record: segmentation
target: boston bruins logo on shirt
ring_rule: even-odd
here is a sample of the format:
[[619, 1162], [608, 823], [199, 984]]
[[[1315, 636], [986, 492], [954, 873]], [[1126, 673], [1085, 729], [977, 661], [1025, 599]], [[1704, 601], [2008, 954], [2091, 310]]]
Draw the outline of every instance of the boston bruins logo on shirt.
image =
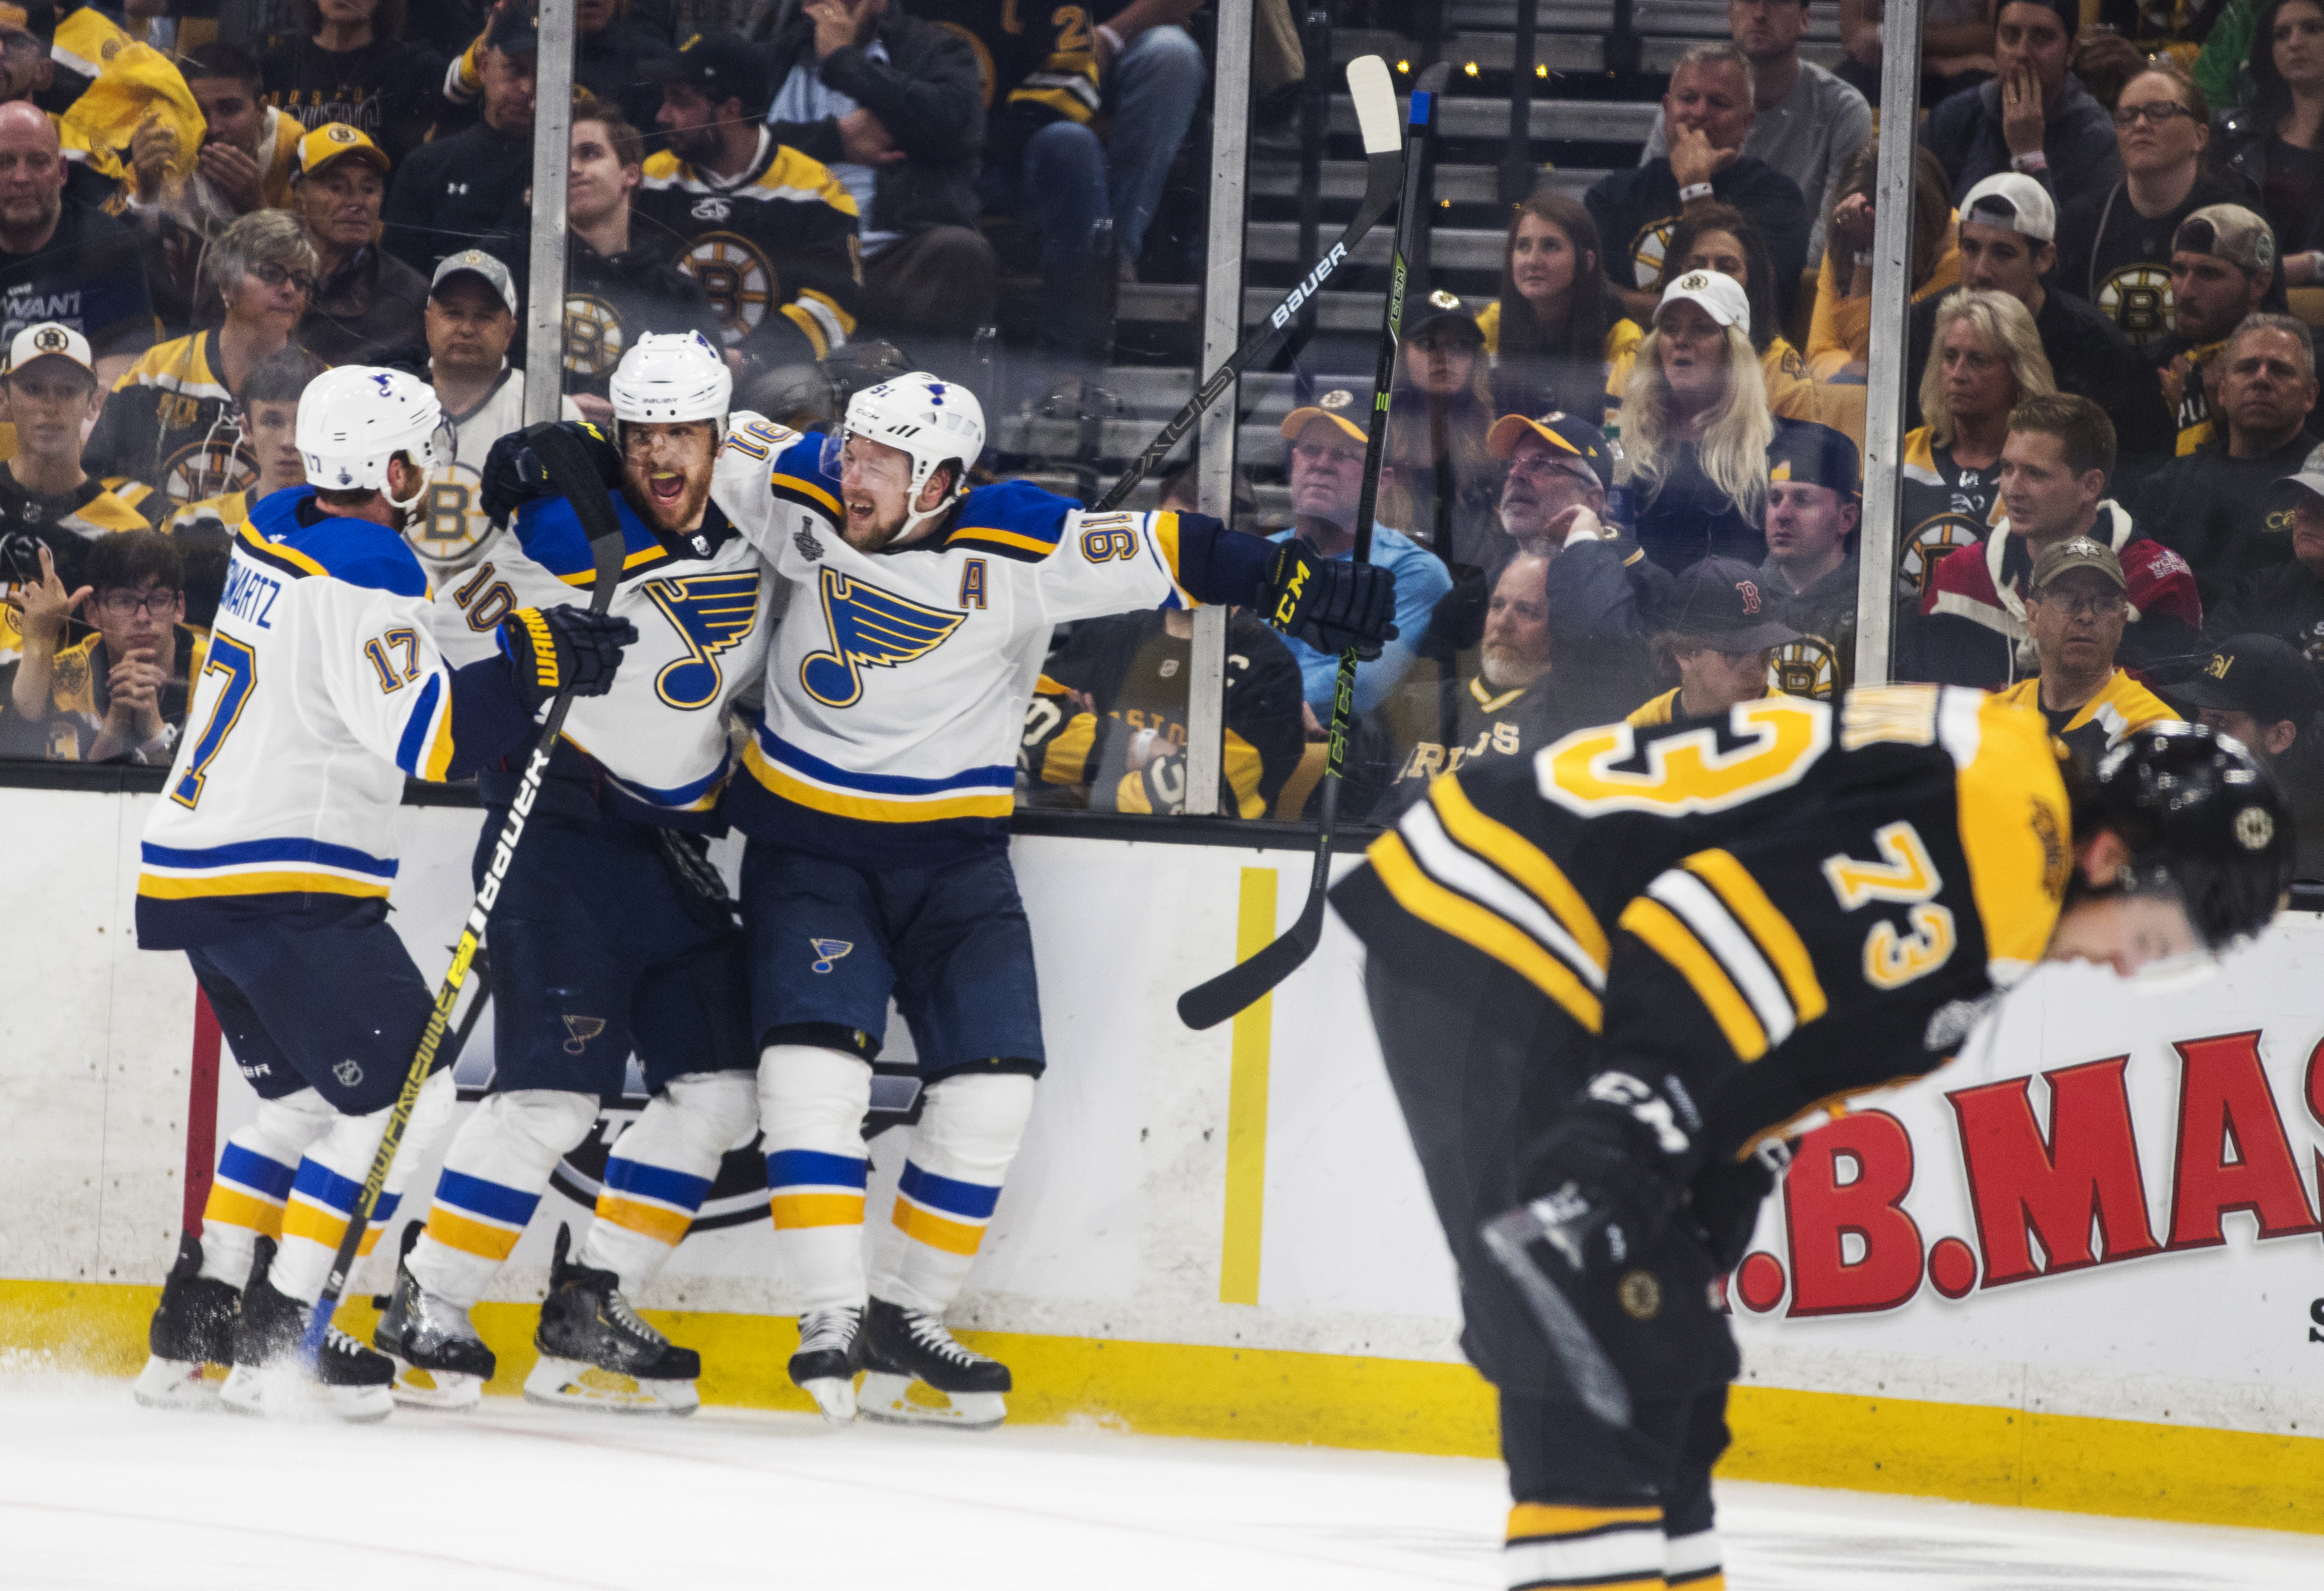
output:
[[2154, 264], [2142, 263], [2118, 268], [2101, 281], [2095, 301], [2134, 345], [2144, 345], [2167, 334], [2174, 324], [2174, 302], [2169, 270]]
[[1650, 223], [1639, 231], [1629, 245], [1636, 286], [1641, 290], [1653, 289], [1661, 283], [1669, 239], [1680, 218], [1674, 215]]
[[738, 344], [760, 325], [778, 298], [777, 275], [763, 254], [742, 236], [730, 232], [713, 232], [695, 239], [678, 264], [698, 282], [717, 314], [725, 344]]
[[1821, 636], [1804, 634], [1797, 641], [1776, 648], [1769, 668], [1770, 687], [1787, 695], [1831, 701], [1835, 694], [1839, 677], [1838, 657], [1831, 643]]
[[626, 347], [621, 318], [612, 306], [589, 294], [569, 294], [566, 302], [564, 368], [570, 374], [586, 377], [610, 376]]
[[1898, 548], [1896, 568], [1900, 592], [1916, 599], [1927, 591], [1938, 564], [1956, 549], [1979, 544], [1984, 540], [1985, 523], [1983, 518], [1949, 512], [1925, 520], [1910, 531]]
[[456, 462], [431, 471], [414, 521], [405, 529], [406, 541], [422, 556], [456, 569], [466, 567], [491, 533], [491, 523], [482, 509], [480, 472], [467, 464]]
[[258, 478], [254, 462], [233, 441], [223, 439], [188, 445], [171, 455], [161, 467], [160, 486], [173, 504], [182, 505], [249, 488]]

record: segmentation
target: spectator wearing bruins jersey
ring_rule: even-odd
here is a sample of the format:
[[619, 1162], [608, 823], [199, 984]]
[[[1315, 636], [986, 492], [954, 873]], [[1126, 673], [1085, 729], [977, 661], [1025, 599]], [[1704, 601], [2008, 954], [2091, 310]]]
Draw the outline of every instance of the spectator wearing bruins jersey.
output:
[[[194, 680], [200, 676], [207, 637], [185, 625], [184, 560], [170, 539], [140, 528], [106, 536], [90, 549], [79, 589], [69, 591], [45, 549], [41, 551], [42, 579], [17, 587], [8, 600], [23, 636], [23, 652], [11, 681], [12, 741], [21, 743], [23, 726], [34, 726], [50, 761], [171, 763]], [[86, 614], [87, 624], [73, 624], [75, 613]]]
[[[576, 111], [571, 132], [568, 191], [568, 264], [565, 316], [564, 384], [587, 419], [603, 425], [613, 419], [607, 387], [622, 354], [645, 334], [699, 332], [717, 347], [724, 338], [717, 315], [695, 278], [671, 261], [672, 246], [659, 225], [644, 222], [633, 211], [633, 196], [642, 179], [643, 143], [636, 129], [618, 116], [591, 104]], [[484, 246], [508, 264], [515, 281], [529, 280], [530, 231], [502, 232]]]
[[255, 365], [244, 382], [234, 410], [234, 420], [255, 473], [247, 487], [203, 499], [178, 509], [162, 527], [183, 545], [227, 549], [256, 504], [276, 492], [306, 484], [304, 459], [295, 444], [297, 405], [307, 386], [326, 367], [309, 353], [294, 346], [281, 348]]
[[[1048, 661], [1028, 710], [1023, 764], [1042, 785], [1088, 788], [1091, 809], [1172, 815], [1185, 809], [1192, 614], [1176, 609], [1110, 615], [1084, 623]], [[1277, 816], [1277, 802], [1302, 763], [1305, 745], [1301, 671], [1280, 639], [1258, 616], [1239, 606], [1231, 610], [1228, 627], [1219, 811], [1249, 819]]]
[[1919, 380], [1920, 405], [1925, 422], [1905, 436], [1900, 491], [1903, 525], [1895, 560], [1901, 594], [1916, 601], [1929, 591], [1938, 565], [1954, 550], [1980, 543], [1999, 516], [2000, 461], [2011, 412], [2024, 399], [2056, 391], [2032, 315], [2008, 293], [1971, 290], [1948, 295], [1937, 310], [1932, 347]]
[[2213, 363], [2213, 422], [2225, 435], [2169, 462], [2144, 483], [2133, 503], [2134, 517], [2190, 561], [2207, 605], [2244, 576], [2292, 558], [2290, 518], [2275, 492], [2280, 479], [2299, 470], [2319, 439], [2310, 428], [2318, 395], [2313, 341], [2305, 324], [2288, 316], [2255, 313], [2234, 331]]
[[857, 202], [822, 163], [779, 142], [763, 122], [772, 97], [761, 51], [737, 32], [725, 32], [691, 36], [676, 55], [649, 62], [647, 69], [663, 84], [659, 122], [670, 145], [647, 158], [634, 204], [639, 227], [665, 236], [678, 264], [699, 282], [716, 313], [724, 347], [752, 363], [770, 366], [811, 363], [844, 346], [854, 328], [861, 288]]
[[[290, 345], [317, 282], [318, 255], [298, 220], [285, 211], [262, 210], [235, 220], [213, 242], [205, 269], [225, 304], [225, 319], [216, 327], [157, 346], [142, 356], [116, 384], [84, 451], [85, 460], [97, 474], [143, 483], [166, 498], [169, 510], [249, 486], [256, 472], [234, 424], [233, 411], [239, 388], [260, 361]], [[166, 519], [158, 504], [149, 518]]]
[[2216, 608], [2206, 607], [2208, 632], [2215, 637], [2257, 632], [2280, 638], [2324, 671], [2324, 445], [2319, 445], [2294, 473], [2284, 476], [2275, 486], [2276, 507], [2288, 518], [2291, 560], [2235, 581]]
[[1711, 557], [1681, 572], [1652, 616], [1651, 654], [1665, 676], [1675, 676], [1681, 683], [1650, 698], [1626, 717], [1630, 726], [1648, 727], [1720, 717], [1741, 703], [1784, 694], [1774, 681], [1777, 651], [1801, 642], [1801, 634], [1777, 617], [1776, 600], [1753, 566], [1733, 559]]
[[2061, 745], [2089, 768], [2127, 735], [2152, 723], [2177, 720], [2181, 715], [2115, 663], [2128, 618], [2127, 586], [2122, 563], [2112, 550], [2084, 535], [2046, 546], [2036, 560], [2025, 600], [2026, 618], [2040, 672], [2003, 692], [2000, 699], [2041, 711]]
[[[48, 322], [23, 328], [12, 338], [0, 384], [16, 435], [16, 450], [0, 467], [0, 581], [37, 581], [40, 578], [39, 549], [48, 549], [57, 574], [69, 589], [80, 587], [90, 546], [106, 534], [146, 526], [139, 507], [146, 489], [127, 484], [116, 494], [88, 477], [81, 464], [82, 429], [97, 412], [101, 397], [88, 339], [60, 323]], [[0, 615], [0, 654], [14, 655], [14, 630]]]
[[1858, 452], [1852, 440], [1831, 428], [1808, 422], [1783, 421], [1769, 449], [1769, 489], [1766, 529], [1769, 555], [1758, 573], [1782, 620], [1799, 633], [1799, 639], [1778, 645], [1772, 664], [1772, 684], [1786, 694], [1831, 701], [1852, 686], [1858, 596], [1858, 562], [1853, 550], [1861, 513]]
[[2248, 201], [2247, 184], [2205, 172], [2203, 157], [2210, 137], [2208, 103], [2192, 79], [2167, 59], [2141, 72], [2124, 87], [2112, 112], [2124, 175], [2111, 185], [2086, 189], [2061, 207], [2053, 284], [2098, 306], [2134, 346], [2144, 347], [2166, 337], [2173, 328], [2172, 245], [2179, 227], [2190, 215], [2211, 205]]
[[2150, 344], [2141, 352], [2155, 371], [2163, 404], [2172, 419], [2174, 456], [2184, 456], [2217, 439], [2217, 427], [2211, 403], [2217, 375], [2213, 361], [2236, 327], [2254, 312], [2283, 307], [2281, 292], [2272, 288], [2280, 272], [2272, 227], [2253, 211], [2232, 204], [2212, 206], [2191, 214], [2178, 228], [2172, 244], [2172, 327], [2170, 335]]

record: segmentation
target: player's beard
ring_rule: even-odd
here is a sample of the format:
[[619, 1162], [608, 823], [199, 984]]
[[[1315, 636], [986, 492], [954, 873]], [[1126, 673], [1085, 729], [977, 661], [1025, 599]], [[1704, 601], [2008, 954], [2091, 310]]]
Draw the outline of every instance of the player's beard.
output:
[[[641, 518], [655, 530], [665, 534], [679, 534], [696, 528], [703, 516], [711, 485], [711, 471], [706, 464], [698, 470], [641, 469], [624, 467], [623, 494]], [[673, 494], [667, 485], [673, 479], [679, 484]]]

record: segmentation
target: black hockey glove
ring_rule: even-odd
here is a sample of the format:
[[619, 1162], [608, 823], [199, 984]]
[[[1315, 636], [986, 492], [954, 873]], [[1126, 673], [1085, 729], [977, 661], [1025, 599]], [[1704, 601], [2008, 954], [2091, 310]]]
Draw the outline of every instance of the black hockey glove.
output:
[[599, 697], [610, 689], [624, 647], [639, 641], [638, 632], [632, 621], [567, 606], [546, 609], [522, 608], [509, 615], [501, 624], [499, 636], [519, 692], [528, 708], [536, 712], [569, 682], [576, 697]]
[[1748, 1253], [1762, 1204], [1774, 1189], [1781, 1172], [1791, 1158], [1790, 1141], [1778, 1137], [1767, 1141], [1740, 1161], [1716, 1160], [1700, 1171], [1689, 1186], [1688, 1217], [1719, 1272], [1730, 1273]]
[[[554, 495], [556, 490], [538, 453], [526, 443], [523, 430], [502, 435], [491, 447], [481, 477], [481, 506], [493, 525], [504, 527], [516, 508], [539, 497]], [[586, 421], [562, 421], [559, 427], [581, 443], [608, 491], [618, 489], [622, 480], [622, 457], [616, 446], [595, 425]]]
[[1323, 653], [1335, 655], [1353, 647], [1362, 661], [1379, 657], [1384, 642], [1397, 638], [1394, 575], [1379, 566], [1322, 558], [1295, 536], [1277, 546], [1252, 602], [1274, 626]]
[[1541, 1228], [1531, 1246], [1571, 1273], [1598, 1274], [1619, 1271], [1635, 1250], [1660, 1235], [1677, 1207], [1699, 1124], [1690, 1103], [1624, 1071], [1601, 1073], [1523, 1157], [1517, 1188], [1529, 1202], [1523, 1207]]

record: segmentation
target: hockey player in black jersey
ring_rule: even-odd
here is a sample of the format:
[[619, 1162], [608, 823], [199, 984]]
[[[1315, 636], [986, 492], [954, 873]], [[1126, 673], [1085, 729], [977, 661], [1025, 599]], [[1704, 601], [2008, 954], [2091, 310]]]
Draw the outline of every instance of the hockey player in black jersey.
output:
[[1719, 721], [1579, 729], [1535, 757], [1442, 778], [1333, 892], [1333, 902], [1368, 948], [1367, 993], [1390, 1077], [1460, 1269], [1466, 1354], [1498, 1387], [1513, 1499], [1506, 1559], [1511, 1586], [1715, 1586], [1722, 1583], [1709, 1483], [1738, 1356], [1711, 1286], [1739, 1257], [1773, 1173], [1759, 1153], [1820, 1102], [1866, 1093], [1944, 1065], [2001, 990], [2043, 958], [2103, 962], [2119, 975], [2216, 956], [2268, 924], [2291, 878], [2292, 823], [2275, 786], [2240, 744], [2190, 725], [2155, 725], [2125, 740], [2090, 777], [2061, 769], [2041, 717], [1972, 690], [1911, 686], [1856, 690], [1835, 705], [1781, 697], [1741, 703]]

